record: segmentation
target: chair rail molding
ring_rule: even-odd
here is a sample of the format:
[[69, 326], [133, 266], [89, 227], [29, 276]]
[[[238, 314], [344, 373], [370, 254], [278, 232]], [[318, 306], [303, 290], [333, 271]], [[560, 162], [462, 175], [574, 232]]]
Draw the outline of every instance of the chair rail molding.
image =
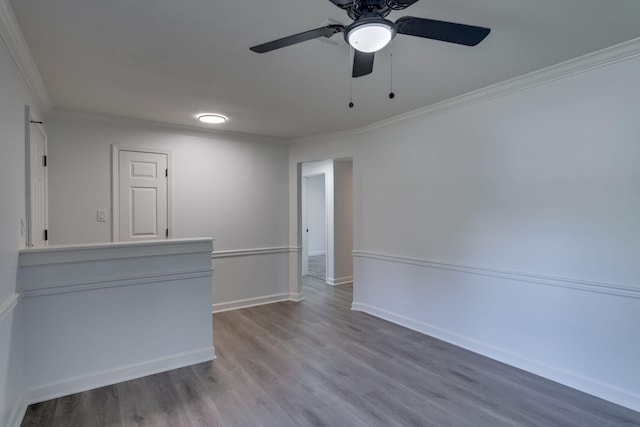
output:
[[297, 250], [297, 248], [285, 246], [279, 247], [250, 248], [245, 249], [223, 250], [214, 250], [212, 253], [212, 258], [214, 259], [236, 257], [251, 256], [264, 255], [284, 253], [289, 253]]
[[430, 268], [434, 268], [479, 275], [489, 276], [536, 284], [574, 289], [591, 292], [601, 293], [640, 299], [640, 285], [635, 286], [582, 280], [577, 279], [513, 271], [484, 267], [465, 265], [433, 260], [419, 259], [357, 250], [359, 251], [352, 251], [354, 258], [365, 258], [395, 263], [406, 264]]

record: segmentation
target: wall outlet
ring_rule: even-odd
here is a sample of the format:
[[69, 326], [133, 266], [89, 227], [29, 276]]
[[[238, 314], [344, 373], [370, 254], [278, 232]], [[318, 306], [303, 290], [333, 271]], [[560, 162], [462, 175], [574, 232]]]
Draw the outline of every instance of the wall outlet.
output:
[[97, 210], [97, 221], [100, 222], [106, 222], [107, 220], [107, 213], [106, 209], [101, 209]]

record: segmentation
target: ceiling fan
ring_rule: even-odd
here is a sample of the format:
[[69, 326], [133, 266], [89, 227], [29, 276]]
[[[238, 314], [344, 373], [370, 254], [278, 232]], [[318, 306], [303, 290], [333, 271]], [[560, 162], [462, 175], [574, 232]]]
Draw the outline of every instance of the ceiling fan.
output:
[[419, 0], [328, 0], [345, 11], [354, 22], [347, 26], [333, 24], [289, 36], [251, 47], [251, 52], [264, 53], [320, 37], [328, 38], [343, 31], [345, 41], [354, 48], [354, 59], [352, 77], [359, 77], [372, 73], [375, 52], [383, 48], [398, 34], [402, 34], [469, 46], [475, 46], [487, 36], [491, 30], [487, 28], [436, 20], [407, 16], [398, 19], [395, 23], [384, 18], [393, 11], [404, 10]]

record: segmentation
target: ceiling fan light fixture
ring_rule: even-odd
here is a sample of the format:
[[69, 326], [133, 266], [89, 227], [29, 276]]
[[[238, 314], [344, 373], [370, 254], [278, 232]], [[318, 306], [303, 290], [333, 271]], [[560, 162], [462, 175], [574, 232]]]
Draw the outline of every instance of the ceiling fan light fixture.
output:
[[201, 114], [197, 116], [197, 119], [201, 122], [209, 124], [220, 124], [225, 123], [228, 119], [228, 118], [222, 115], [218, 114]]
[[396, 35], [396, 27], [391, 21], [381, 18], [362, 18], [348, 27], [345, 32], [345, 40], [356, 50], [366, 53], [370, 53], [375, 52], [385, 47]]

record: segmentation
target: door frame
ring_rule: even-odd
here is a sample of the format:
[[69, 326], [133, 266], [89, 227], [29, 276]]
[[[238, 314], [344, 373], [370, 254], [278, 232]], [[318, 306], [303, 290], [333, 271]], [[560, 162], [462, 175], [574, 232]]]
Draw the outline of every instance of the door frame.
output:
[[[44, 139], [44, 156], [48, 156], [48, 141], [46, 131], [41, 120], [33, 116], [29, 106], [25, 106], [25, 215], [24, 234], [26, 247], [33, 247], [33, 239], [34, 231], [32, 211], [32, 171], [31, 156], [32, 150], [31, 135], [33, 126], [40, 132]], [[44, 219], [44, 228], [43, 232], [49, 228], [48, 221], [48, 171], [45, 164], [44, 173], [44, 189], [43, 193]], [[48, 246], [48, 240], [44, 240], [44, 246]]]
[[302, 176], [302, 181], [301, 194], [302, 202], [301, 209], [302, 213], [301, 217], [302, 235], [302, 275], [304, 276], [308, 274], [308, 233], [307, 226], [308, 228], [307, 211], [307, 196], [308, 176]]
[[167, 156], [167, 167], [168, 171], [167, 184], [167, 226], [169, 230], [167, 239], [171, 239], [173, 235], [173, 224], [172, 181], [173, 171], [170, 151], [152, 148], [123, 146], [112, 144], [111, 156], [112, 176], [111, 214], [112, 242], [119, 242], [119, 186], [120, 182], [119, 177], [119, 155], [120, 151], [129, 151], [153, 154], [162, 154]]

